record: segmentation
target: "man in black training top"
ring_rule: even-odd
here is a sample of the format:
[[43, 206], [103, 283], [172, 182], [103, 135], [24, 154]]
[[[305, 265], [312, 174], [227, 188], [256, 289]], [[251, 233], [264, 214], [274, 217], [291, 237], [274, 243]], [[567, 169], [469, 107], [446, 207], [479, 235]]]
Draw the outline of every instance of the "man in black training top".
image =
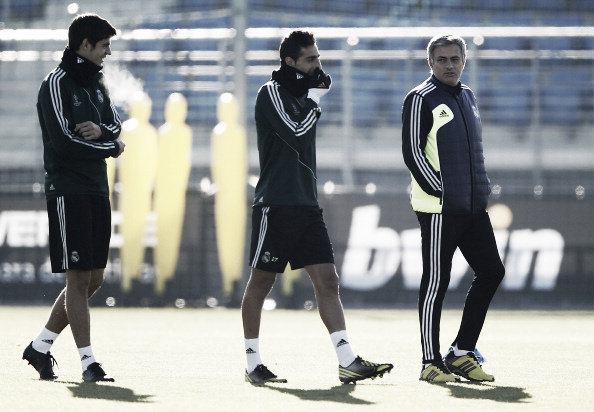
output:
[[[355, 356], [348, 339], [342, 304], [339, 295], [339, 280], [334, 263], [333, 251], [317, 198], [316, 159], [316, 125], [321, 113], [319, 99], [330, 90], [331, 77], [323, 72], [315, 39], [312, 33], [294, 30], [280, 45], [281, 67], [272, 73], [272, 79], [263, 85], [258, 92], [255, 110], [260, 167], [260, 176], [255, 192], [253, 206], [250, 260], [251, 273], [242, 302], [242, 314], [247, 362], [245, 380], [252, 383], [273, 382], [285, 382], [267, 369], [260, 356], [259, 333], [263, 303], [273, 286], [277, 273], [282, 273], [289, 261], [292, 269], [305, 268], [312, 282], [320, 315], [329, 333], [338, 358], [340, 382], [347, 383], [383, 375], [391, 370], [394, 365], [372, 363]], [[286, 341], [296, 344], [290, 337]]]
[[119, 116], [111, 102], [101, 69], [104, 58], [111, 54], [110, 39], [117, 33], [109, 22], [94, 14], [86, 14], [75, 17], [68, 30], [68, 43], [59, 66], [46, 77], [40, 87], [37, 106], [44, 147], [45, 189], [49, 222], [49, 242], [52, 273], [66, 273], [66, 286], [56, 299], [47, 323], [35, 340], [25, 349], [23, 356], [39, 373], [41, 379], [51, 380], [57, 378], [53, 371], [55, 360], [50, 352], [51, 345], [69, 323], [80, 357], [84, 381], [114, 381], [96, 360], [91, 347], [89, 309], [88, 300], [101, 286], [108, 257], [111, 229], [111, 212], [105, 158], [120, 156], [124, 149], [124, 144], [119, 138], [121, 124]]
[[[431, 382], [451, 382], [459, 379], [455, 374], [473, 381], [494, 381], [494, 376], [484, 372], [474, 352], [491, 301], [504, 275], [505, 270], [499, 255], [490, 219], [486, 210], [490, 189], [484, 161], [480, 115], [474, 94], [460, 79], [466, 60], [466, 43], [458, 36], [445, 35], [433, 37], [427, 47], [428, 61], [432, 74], [427, 80], [415, 88], [406, 96], [403, 107], [402, 148], [404, 160], [412, 175], [411, 205], [417, 216], [421, 228], [423, 268], [418, 304], [423, 360], [423, 365], [420, 379]], [[443, 361], [440, 351], [440, 325], [442, 306], [449, 283], [453, 255], [458, 247], [475, 274], [466, 298], [459, 331]]]

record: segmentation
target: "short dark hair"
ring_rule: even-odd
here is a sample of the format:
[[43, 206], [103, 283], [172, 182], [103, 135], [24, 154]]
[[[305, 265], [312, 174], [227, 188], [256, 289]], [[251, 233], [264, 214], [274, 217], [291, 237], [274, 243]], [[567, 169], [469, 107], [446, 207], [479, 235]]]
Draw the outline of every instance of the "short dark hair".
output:
[[89, 43], [94, 47], [98, 41], [110, 38], [116, 35], [116, 29], [106, 20], [95, 14], [87, 13], [76, 16], [71, 23], [68, 30], [68, 48], [76, 52], [80, 47], [84, 39], [88, 39]]
[[282, 39], [279, 50], [281, 62], [284, 62], [286, 57], [290, 57], [296, 61], [302, 55], [302, 48], [314, 45], [316, 42], [313, 33], [299, 30], [295, 30], [286, 37]]
[[454, 44], [460, 46], [462, 60], [465, 60], [466, 56], [466, 43], [462, 37], [456, 35], [448, 34], [444, 34], [442, 35], [438, 35], [432, 38], [428, 44], [427, 49], [427, 55], [429, 60], [433, 63], [433, 56], [435, 48], [442, 46], [446, 46]]

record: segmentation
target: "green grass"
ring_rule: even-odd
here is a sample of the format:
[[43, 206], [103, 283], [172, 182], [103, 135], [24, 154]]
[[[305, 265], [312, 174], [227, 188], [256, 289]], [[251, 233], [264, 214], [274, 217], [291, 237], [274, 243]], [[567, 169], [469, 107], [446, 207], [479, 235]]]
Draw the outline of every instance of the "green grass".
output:
[[[594, 411], [594, 312], [547, 312], [491, 311], [478, 345], [487, 360], [483, 368], [497, 377], [495, 383], [481, 384], [466, 383], [434, 385], [419, 381], [420, 365], [420, 342], [416, 312], [408, 310], [346, 310], [350, 341], [356, 353], [371, 361], [395, 363], [395, 369], [383, 378], [361, 382], [356, 385], [341, 385], [338, 380], [337, 363], [329, 338], [316, 311], [264, 311], [260, 346], [264, 361], [273, 372], [288, 379], [288, 383], [255, 387], [243, 381], [245, 364], [240, 312], [235, 309], [153, 309], [93, 308], [91, 313], [93, 346], [96, 357], [116, 380], [114, 384], [83, 384], [76, 350], [69, 328], [58, 338], [51, 351], [60, 364], [55, 370], [60, 378], [55, 382], [38, 381], [34, 369], [21, 359], [22, 351], [44, 324], [49, 307], [0, 307], [0, 411], [65, 412], [116, 412], [253, 411], [263, 412], [346, 411], [460, 412], [501, 411]], [[457, 329], [460, 315], [459, 311], [445, 311], [442, 322], [442, 351], [446, 350]]]

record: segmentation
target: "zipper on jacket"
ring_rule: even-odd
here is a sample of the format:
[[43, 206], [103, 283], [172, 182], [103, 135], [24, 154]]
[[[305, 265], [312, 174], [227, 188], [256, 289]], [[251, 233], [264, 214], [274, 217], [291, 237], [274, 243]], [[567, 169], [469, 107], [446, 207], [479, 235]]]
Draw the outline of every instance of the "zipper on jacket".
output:
[[98, 115], [99, 121], [99, 125], [101, 122], [101, 116], [100, 112], [97, 107], [92, 100], [90, 93], [85, 89], [87, 88], [83, 88], [83, 89], [86, 93], [88, 96], [89, 100], [91, 104], [95, 109]]

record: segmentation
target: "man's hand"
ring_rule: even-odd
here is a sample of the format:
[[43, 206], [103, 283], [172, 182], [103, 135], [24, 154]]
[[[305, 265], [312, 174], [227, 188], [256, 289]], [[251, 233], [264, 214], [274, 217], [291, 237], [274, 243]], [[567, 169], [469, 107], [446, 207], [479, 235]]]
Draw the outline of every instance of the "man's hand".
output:
[[76, 124], [74, 131], [81, 137], [86, 140], [96, 140], [101, 137], [102, 131], [100, 127], [96, 124], [90, 121], [87, 121], [82, 123]]
[[119, 150], [117, 154], [112, 157], [116, 158], [118, 157], [124, 152], [125, 144], [122, 140], [120, 140], [118, 139], [118, 140], [113, 141], [119, 146]]
[[331, 85], [331, 77], [320, 69], [315, 72], [312, 76], [309, 87], [307, 97], [313, 100], [318, 104], [319, 104], [321, 97], [325, 95], [330, 89]]

